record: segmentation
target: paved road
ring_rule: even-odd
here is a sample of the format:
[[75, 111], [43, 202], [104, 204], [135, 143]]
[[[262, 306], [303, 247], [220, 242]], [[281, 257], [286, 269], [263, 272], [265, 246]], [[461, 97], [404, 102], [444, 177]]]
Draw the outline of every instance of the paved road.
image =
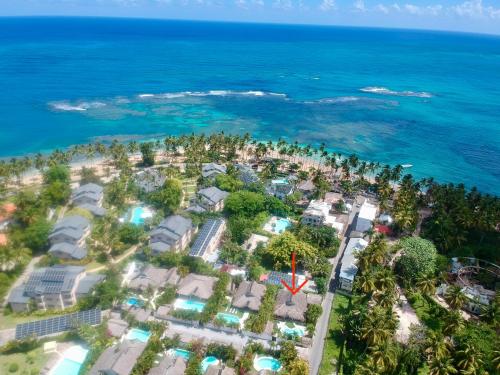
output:
[[330, 288], [326, 294], [322, 304], [323, 312], [316, 325], [316, 329], [311, 348], [309, 361], [310, 365], [310, 371], [311, 375], [315, 375], [318, 374], [319, 368], [322, 358], [324, 343], [328, 333], [329, 319], [334, 296], [333, 282], [338, 269], [339, 262], [342, 258], [346, 246], [348, 241], [348, 236], [350, 232], [353, 221], [359, 210], [358, 206], [354, 205], [353, 209], [350, 214], [348, 219], [347, 228], [342, 239], [338, 254], [331, 262], [333, 266], [329, 284]]

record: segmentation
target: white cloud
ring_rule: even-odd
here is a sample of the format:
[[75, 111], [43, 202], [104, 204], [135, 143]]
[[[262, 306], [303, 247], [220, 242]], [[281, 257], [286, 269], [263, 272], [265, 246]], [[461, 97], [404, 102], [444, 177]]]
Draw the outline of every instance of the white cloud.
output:
[[367, 10], [366, 6], [365, 5], [364, 0], [356, 0], [353, 5], [356, 10], [360, 12], [366, 12]]
[[426, 15], [435, 16], [439, 15], [443, 8], [443, 6], [439, 4], [437, 5], [422, 6], [418, 6], [413, 4], [405, 4], [403, 8], [405, 11], [413, 15]]
[[335, 0], [322, 0], [322, 2], [319, 7], [323, 11], [328, 11], [336, 9], [336, 5]]
[[389, 9], [388, 7], [382, 4], [378, 4], [375, 8], [375, 10], [381, 12], [385, 14], [388, 14], [390, 10]]
[[458, 16], [474, 18], [481, 18], [488, 17], [494, 19], [500, 19], [500, 8], [495, 8], [492, 6], [485, 6], [482, 0], [468, 0], [460, 4], [450, 7], [451, 12]]
[[291, 0], [275, 0], [273, 4], [273, 7], [285, 10], [289, 10], [293, 8], [293, 5]]

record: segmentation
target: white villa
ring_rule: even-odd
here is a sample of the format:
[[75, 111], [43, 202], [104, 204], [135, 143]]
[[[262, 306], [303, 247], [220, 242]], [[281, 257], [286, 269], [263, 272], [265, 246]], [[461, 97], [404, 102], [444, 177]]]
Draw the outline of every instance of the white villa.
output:
[[330, 214], [332, 208], [331, 204], [323, 201], [317, 200], [312, 200], [307, 208], [304, 212], [302, 218], [302, 223], [307, 225], [322, 226], [329, 226], [334, 228], [339, 232], [337, 233], [342, 233], [344, 228], [344, 223], [338, 222], [336, 217]]

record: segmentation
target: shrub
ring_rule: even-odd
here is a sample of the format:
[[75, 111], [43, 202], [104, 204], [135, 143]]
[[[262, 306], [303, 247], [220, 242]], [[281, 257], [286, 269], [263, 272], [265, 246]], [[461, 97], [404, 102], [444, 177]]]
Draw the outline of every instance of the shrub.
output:
[[435, 274], [436, 270], [436, 262], [437, 252], [435, 247], [432, 242], [418, 237], [408, 237], [400, 240], [398, 245], [401, 249], [402, 253], [396, 264], [396, 270], [401, 277], [410, 282], [414, 282], [420, 278]]
[[14, 373], [18, 371], [19, 369], [19, 365], [16, 363], [11, 363], [8, 368], [8, 370], [10, 373]]

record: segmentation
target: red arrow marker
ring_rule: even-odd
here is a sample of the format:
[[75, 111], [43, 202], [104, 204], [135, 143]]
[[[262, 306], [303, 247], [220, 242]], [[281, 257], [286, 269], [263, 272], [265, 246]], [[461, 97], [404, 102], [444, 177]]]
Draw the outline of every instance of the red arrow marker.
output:
[[299, 292], [302, 287], [304, 287], [308, 280], [306, 278], [302, 284], [297, 287], [296, 288], [296, 283], [295, 276], [296, 278], [295, 271], [295, 262], [296, 264], [295, 257], [295, 252], [293, 252], [292, 255], [292, 286], [288, 285], [285, 280], [281, 279], [281, 283], [294, 295]]

